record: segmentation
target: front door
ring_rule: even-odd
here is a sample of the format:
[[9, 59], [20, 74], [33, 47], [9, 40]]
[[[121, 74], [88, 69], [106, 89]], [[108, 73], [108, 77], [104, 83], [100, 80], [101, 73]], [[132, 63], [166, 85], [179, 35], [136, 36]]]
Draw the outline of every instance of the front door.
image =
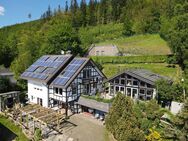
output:
[[85, 92], [87, 95], [91, 93], [90, 84], [85, 84]]
[[43, 105], [43, 100], [41, 98], [37, 98], [37, 104], [41, 105], [42, 107]]
[[126, 91], [126, 95], [131, 97], [132, 98], [136, 99], [137, 97], [138, 99], [138, 89], [136, 88], [127, 88]]
[[138, 89], [134, 89], [133, 87], [132, 92], [132, 98], [137, 99], [138, 97]]

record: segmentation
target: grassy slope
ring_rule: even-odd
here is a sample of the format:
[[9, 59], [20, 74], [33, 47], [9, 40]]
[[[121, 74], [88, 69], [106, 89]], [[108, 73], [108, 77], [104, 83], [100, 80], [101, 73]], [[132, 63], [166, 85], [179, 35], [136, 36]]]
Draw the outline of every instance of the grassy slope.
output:
[[23, 134], [21, 128], [13, 124], [13, 122], [12, 122], [8, 119], [3, 116], [0, 115], [0, 123], [13, 132], [17, 135], [20, 141], [28, 141], [27, 137]]
[[166, 67], [169, 65], [165, 63], [156, 63], [152, 64], [154, 63], [148, 64], [141, 63], [137, 63], [135, 64], [104, 64], [103, 67], [104, 67], [103, 71], [104, 73], [108, 78], [113, 76], [119, 72], [120, 72], [126, 69], [140, 68], [149, 70], [155, 73], [161, 74], [162, 75], [167, 76], [172, 79], [176, 82], [181, 78], [181, 70], [179, 66], [178, 65], [174, 68], [170, 67]]
[[145, 55], [163, 55], [170, 54], [171, 52], [166, 42], [162, 39], [160, 37], [158, 34], [154, 34], [152, 35], [149, 34], [145, 35], [138, 35], [126, 38], [124, 37], [119, 38], [111, 40], [107, 40], [103, 42], [97, 43], [97, 45], [103, 45], [114, 44], [118, 46], [119, 50], [126, 54], [130, 54]]

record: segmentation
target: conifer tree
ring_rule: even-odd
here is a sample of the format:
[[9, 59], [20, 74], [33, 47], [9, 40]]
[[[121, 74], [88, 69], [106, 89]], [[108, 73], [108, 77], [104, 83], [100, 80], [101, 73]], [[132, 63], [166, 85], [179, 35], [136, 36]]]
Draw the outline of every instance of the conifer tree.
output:
[[65, 8], [65, 12], [67, 13], [69, 9], [68, 6], [68, 1], [66, 1]]
[[87, 5], [86, 6], [86, 1], [85, 0], [81, 0], [80, 6], [81, 14], [81, 22], [83, 26], [86, 26], [87, 21], [86, 17], [87, 15], [86, 11], [87, 13], [86, 9]]
[[89, 25], [95, 25], [96, 24], [96, 20], [95, 9], [95, 1], [94, 0], [90, 0], [89, 5]]

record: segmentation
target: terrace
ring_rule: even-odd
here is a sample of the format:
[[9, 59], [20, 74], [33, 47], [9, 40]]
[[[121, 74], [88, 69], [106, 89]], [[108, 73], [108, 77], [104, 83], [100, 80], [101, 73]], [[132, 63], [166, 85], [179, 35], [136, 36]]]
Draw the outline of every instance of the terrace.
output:
[[35, 131], [37, 128], [41, 130], [42, 137], [45, 138], [55, 134], [62, 134], [62, 126], [61, 126], [65, 121], [65, 112], [64, 112], [60, 109], [54, 110], [49, 108], [45, 108], [39, 105], [35, 104], [30, 104], [20, 108], [16, 107], [12, 108], [14, 109], [9, 109], [6, 113], [15, 123], [21, 126], [22, 130], [28, 137], [28, 138], [32, 139], [35, 133]]

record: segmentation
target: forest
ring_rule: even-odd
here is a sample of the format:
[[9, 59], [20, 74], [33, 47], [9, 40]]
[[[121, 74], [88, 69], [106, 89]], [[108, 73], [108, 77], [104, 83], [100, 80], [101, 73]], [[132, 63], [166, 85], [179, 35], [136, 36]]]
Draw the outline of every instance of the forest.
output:
[[[105, 66], [104, 72], [108, 72], [109, 76], [113, 76], [112, 72], [116, 73], [117, 69], [121, 68], [122, 64], [128, 65], [132, 67], [144, 66], [147, 70], [149, 68], [155, 71], [166, 73], [172, 72], [173, 67], [180, 66], [183, 71], [184, 82], [180, 92], [179, 85], [168, 86], [162, 82], [161, 88], [162, 92], [158, 92], [163, 96], [166, 96], [166, 93], [171, 93], [170, 97], [174, 97], [178, 98], [178, 95], [182, 94], [182, 88], [188, 91], [188, 0], [89, 0], [88, 4], [86, 0], [82, 0], [79, 4], [77, 0], [71, 0], [69, 6], [68, 1], [62, 1], [63, 8], [60, 4], [55, 10], [49, 6], [45, 12], [41, 14], [41, 18], [37, 20], [0, 28], [0, 65], [9, 68], [13, 71], [18, 83], [19, 89], [26, 90], [26, 82], [20, 79], [20, 74], [30, 66], [35, 61], [41, 56], [45, 54], [60, 54], [62, 50], [67, 51], [71, 51], [74, 56], [84, 56], [92, 44], [99, 44], [111, 41], [124, 41], [124, 38], [141, 38], [142, 41], [145, 37], [153, 37], [162, 39], [166, 41], [172, 53], [171, 55], [166, 53], [158, 54], [147, 52], [138, 56], [122, 56], [114, 57], [104, 56], [99, 58], [95, 57], [91, 57], [101, 69]], [[161, 128], [160, 117], [169, 111], [161, 108], [156, 101], [151, 101], [147, 103], [139, 103], [133, 104], [131, 100], [120, 93], [113, 102], [112, 107], [106, 120], [106, 126], [116, 139], [121, 141], [130, 140], [128, 141], [145, 140], [151, 141], [156, 140], [186, 140], [188, 132], [187, 121], [187, 113], [188, 101], [187, 101], [181, 114], [169, 121], [172, 124]], [[0, 91], [11, 89], [8, 81], [0, 78], [1, 83]], [[31, 19], [33, 13], [29, 13], [27, 18]], [[169, 64], [168, 72], [165, 72], [166, 68], [166, 64]], [[183, 78], [178, 78], [180, 82]], [[174, 76], [177, 74], [169, 73]]]
[[[50, 7], [42, 14], [40, 19], [33, 21], [0, 28], [0, 64], [6, 67], [10, 67], [15, 74], [15, 76], [19, 83], [22, 84], [22, 82], [19, 78], [20, 74], [40, 56], [46, 54], [59, 54], [61, 50], [65, 51], [70, 50], [75, 55], [83, 56], [91, 44], [101, 41], [109, 40], [122, 37], [127, 37], [136, 35], [153, 34], [160, 34], [161, 37], [166, 40], [174, 55], [172, 58], [173, 62], [178, 63], [183, 69], [186, 77], [188, 65], [188, 37], [188, 4], [187, 0], [108, 0], [90, 0], [88, 4], [83, 0], [79, 3], [75, 0], [71, 0], [70, 6], [66, 0], [65, 7], [58, 6], [55, 10]], [[95, 31], [90, 29], [94, 28], [99, 26], [99, 30]], [[31, 18], [32, 14], [31, 12], [27, 18]]]

